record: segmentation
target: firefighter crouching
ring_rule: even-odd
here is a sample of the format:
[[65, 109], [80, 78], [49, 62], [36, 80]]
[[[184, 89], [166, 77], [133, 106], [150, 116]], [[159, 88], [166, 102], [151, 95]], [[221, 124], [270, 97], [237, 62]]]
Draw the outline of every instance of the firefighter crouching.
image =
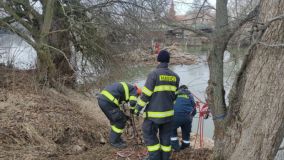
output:
[[[196, 113], [195, 103], [193, 95], [191, 93], [186, 85], [181, 85], [178, 90], [176, 94], [177, 98], [174, 105], [174, 110], [173, 127], [171, 139], [171, 144], [174, 151], [179, 151], [189, 147], [190, 145], [190, 135], [192, 126], [192, 122], [193, 118]], [[181, 147], [179, 144], [179, 140], [177, 132], [177, 128], [181, 127], [182, 135]]]
[[[174, 113], [173, 106], [176, 97], [175, 93], [179, 84], [180, 79], [179, 76], [168, 68], [168, 64], [170, 59], [170, 55], [168, 51], [163, 50], [158, 54], [157, 61], [160, 63], [155, 70], [150, 73], [147, 78], [145, 85], [142, 90], [142, 94], [137, 103], [135, 111], [136, 115], [139, 115], [140, 111], [144, 108], [143, 118], [145, 118], [143, 124], [142, 128], [145, 145], [146, 145], [149, 153], [148, 157], [145, 157], [144, 160], [168, 160], [170, 156], [171, 150], [170, 139], [172, 128], [172, 121]], [[159, 133], [159, 138], [157, 137], [157, 133]]]
[[120, 107], [120, 105], [124, 102], [129, 102], [130, 106], [130, 109], [131, 113], [134, 113], [134, 109], [136, 104], [137, 96], [141, 93], [141, 89], [136, 86], [131, 85], [124, 82], [119, 82], [105, 87], [101, 92], [98, 97], [98, 102], [99, 106], [109, 120], [111, 125], [111, 130], [109, 136], [109, 141], [112, 146], [118, 148], [125, 148], [127, 147], [126, 142], [122, 140], [121, 135], [126, 124], [128, 118], [123, 112]]

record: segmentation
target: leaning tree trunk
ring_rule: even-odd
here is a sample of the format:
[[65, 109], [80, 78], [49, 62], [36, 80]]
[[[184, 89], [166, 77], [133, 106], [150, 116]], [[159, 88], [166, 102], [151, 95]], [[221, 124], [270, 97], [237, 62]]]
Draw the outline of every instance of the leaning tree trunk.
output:
[[[263, 33], [261, 39], [250, 48], [249, 52], [237, 77], [230, 95], [230, 105], [228, 114], [228, 118], [225, 122], [223, 139], [216, 139], [218, 144], [223, 144], [223, 146], [217, 146], [216, 150], [223, 152], [215, 155], [215, 159], [242, 160], [273, 160], [283, 139], [284, 133], [284, 50], [283, 46], [284, 42], [284, 20], [283, 18], [279, 20], [273, 21]], [[275, 17], [283, 14], [284, 6], [284, 0], [263, 0], [261, 3], [259, 21], [265, 24]]]

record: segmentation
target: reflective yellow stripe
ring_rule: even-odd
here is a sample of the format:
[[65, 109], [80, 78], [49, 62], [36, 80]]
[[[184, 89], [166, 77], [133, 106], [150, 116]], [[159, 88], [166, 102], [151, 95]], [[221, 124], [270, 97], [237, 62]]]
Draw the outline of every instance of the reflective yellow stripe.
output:
[[149, 152], [153, 152], [159, 150], [160, 150], [160, 144], [155, 144], [157, 145], [147, 146], [147, 148]]
[[137, 104], [141, 106], [141, 107], [145, 107], [146, 106], [146, 102], [145, 102], [139, 98]]
[[113, 102], [119, 107], [119, 102], [118, 101], [112, 94], [105, 90], [104, 90], [100, 93], [103, 95], [109, 99], [109, 100]]
[[144, 86], [142, 90], [142, 92], [148, 96], [151, 96], [153, 92], [146, 87]]
[[182, 98], [189, 99], [189, 96], [185, 94], [181, 94], [183, 95], [179, 95], [176, 97]]
[[129, 100], [136, 101], [137, 100], [136, 96], [130, 96]]
[[135, 107], [129, 106], [130, 109], [135, 109]]
[[171, 150], [171, 146], [165, 146], [161, 145], [161, 150], [165, 152], [170, 152]]
[[171, 91], [175, 92], [177, 88], [175, 87], [177, 86], [167, 85], [161, 85], [159, 86], [155, 86], [154, 91], [154, 92], [167, 91]]
[[[163, 118], [170, 117], [174, 115], [174, 110], [168, 110], [170, 111], [160, 112], [150, 112], [152, 111], [147, 112], [147, 116], [150, 118]], [[146, 113], [144, 113], [143, 115], [144, 119], [146, 117]]]
[[123, 129], [118, 128], [114, 125], [111, 126], [111, 127], [114, 132], [119, 133], [123, 133]]
[[129, 90], [128, 85], [124, 82], [120, 82], [123, 86], [125, 94], [126, 101], [130, 100], [129, 99]]

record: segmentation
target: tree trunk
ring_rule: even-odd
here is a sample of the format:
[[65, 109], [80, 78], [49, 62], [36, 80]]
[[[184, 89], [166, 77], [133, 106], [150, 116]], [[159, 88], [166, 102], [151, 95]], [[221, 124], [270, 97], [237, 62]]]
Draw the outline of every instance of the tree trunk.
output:
[[[64, 84], [73, 85], [75, 81], [74, 72], [70, 66], [69, 61], [71, 58], [71, 48], [69, 44], [70, 40], [70, 37], [68, 29], [68, 20], [63, 13], [60, 2], [53, 0], [49, 0], [44, 5], [44, 21], [41, 27], [41, 31], [40, 38], [37, 50], [38, 54], [39, 66], [39, 74], [41, 80], [47, 80], [52, 83], [58, 83]], [[52, 86], [57, 85], [55, 84], [51, 84]]]
[[50, 45], [56, 48], [61, 50], [63, 52], [59, 52], [55, 50], [51, 51], [53, 63], [54, 63], [57, 73], [57, 80], [61, 83], [67, 85], [73, 85], [75, 82], [74, 71], [70, 66], [70, 61], [72, 53], [70, 45], [71, 38], [70, 34], [68, 18], [64, 15], [60, 2], [56, 2], [54, 8], [55, 8], [54, 13], [51, 29], [54, 33], [49, 34], [48, 40]]
[[[244, 60], [242, 68], [237, 77], [230, 95], [230, 103], [228, 121], [224, 121], [224, 133], [222, 139], [215, 139], [215, 144], [223, 144], [223, 146], [219, 145], [215, 146], [217, 150], [223, 152], [220, 154], [215, 154], [215, 159], [238, 160], [273, 160], [283, 139], [284, 133], [284, 59], [284, 51], [283, 47], [273, 47], [264, 44], [284, 44], [284, 21], [283, 20], [274, 21], [265, 31], [259, 43], [250, 48], [247, 58]], [[261, 13], [258, 21], [266, 23], [272, 18], [283, 14], [284, 6], [284, 0], [263, 0], [261, 3]]]
[[44, 11], [43, 9], [44, 19], [42, 26], [41, 24], [41, 29], [39, 37], [39, 41], [36, 48], [37, 52], [38, 61], [39, 79], [41, 81], [51, 81], [55, 80], [55, 71], [56, 73], [55, 67], [52, 61], [52, 57], [51, 57], [49, 48], [46, 46], [44, 45], [48, 44], [48, 40], [47, 38], [50, 31], [51, 26], [54, 13], [54, 6], [55, 0], [47, 0], [43, 5]]
[[227, 0], [217, 0], [216, 9], [216, 30], [213, 34], [213, 46], [208, 58], [208, 62], [210, 73], [210, 77], [207, 89], [208, 101], [213, 117], [215, 129], [214, 131], [215, 149], [214, 151], [217, 159], [221, 159], [222, 153], [223, 140], [225, 132], [225, 122], [223, 119], [225, 118], [226, 114], [225, 93], [223, 83], [223, 63], [224, 53], [226, 49], [229, 38], [228, 32], [229, 28], [228, 23]]

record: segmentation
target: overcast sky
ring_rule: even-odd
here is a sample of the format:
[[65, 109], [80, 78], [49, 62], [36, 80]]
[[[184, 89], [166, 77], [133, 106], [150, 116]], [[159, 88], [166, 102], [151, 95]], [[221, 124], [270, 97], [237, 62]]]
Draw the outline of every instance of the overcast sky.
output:
[[[175, 10], [177, 15], [181, 15], [186, 13], [189, 9], [190, 7], [190, 3], [194, 2], [192, 1], [194, 0], [174, 0], [175, 6]], [[216, 5], [216, 0], [208, 0], [209, 3], [215, 7]], [[204, 1], [204, 0], [200, 0], [202, 4]]]

